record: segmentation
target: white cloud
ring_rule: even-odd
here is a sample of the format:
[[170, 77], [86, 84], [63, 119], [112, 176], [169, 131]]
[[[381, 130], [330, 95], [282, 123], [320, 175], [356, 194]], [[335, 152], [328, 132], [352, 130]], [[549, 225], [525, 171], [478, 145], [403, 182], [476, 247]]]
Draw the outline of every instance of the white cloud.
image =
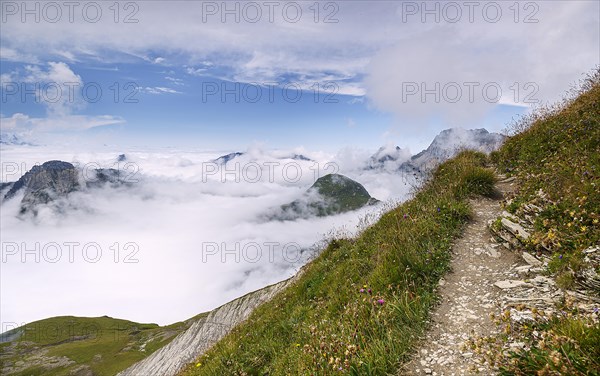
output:
[[8, 92], [16, 90], [17, 93], [27, 90], [34, 90], [36, 102], [41, 103], [45, 106], [49, 117], [63, 117], [69, 115], [76, 109], [82, 108], [83, 102], [79, 93], [83, 84], [81, 76], [75, 74], [67, 64], [63, 62], [51, 62], [47, 63], [45, 69], [38, 65], [26, 65], [24, 69], [2, 74], [0, 83], [3, 89]]
[[182, 86], [185, 85], [184, 80], [179, 78], [168, 76], [166, 76], [165, 79], [171, 82], [176, 85]]
[[171, 88], [164, 87], [160, 87], [156, 86], [158, 87], [144, 87], [140, 88], [140, 91], [145, 93], [157, 95], [162, 94], [180, 94], [181, 92]]
[[[25, 264], [16, 255], [1, 264], [1, 315], [4, 322], [23, 322], [59, 315], [97, 316], [105, 314], [144, 322], [173, 323], [213, 308], [245, 293], [290, 276], [301, 264], [283, 258], [281, 246], [296, 243], [304, 248], [309, 248], [328, 234], [353, 234], [360, 228], [360, 218], [368, 213], [375, 219], [381, 209], [376, 207], [332, 217], [283, 222], [260, 219], [268, 210], [298, 198], [315, 180], [315, 162], [279, 158], [301, 153], [317, 161], [323, 175], [325, 162], [333, 161], [329, 155], [298, 150], [266, 151], [254, 147], [239, 159], [240, 171], [251, 164], [280, 163], [269, 176], [269, 166], [264, 169], [260, 180], [255, 182], [242, 178], [235, 182], [234, 165], [229, 166], [229, 181], [223, 184], [220, 174], [211, 175], [203, 174], [203, 163], [220, 155], [174, 150], [169, 152], [125, 151], [127, 162], [140, 169], [126, 168], [122, 162], [119, 167], [139, 181], [128, 188], [102, 189], [72, 194], [64, 204], [62, 214], [43, 207], [36, 221], [16, 219], [19, 198], [2, 203], [0, 224], [4, 243], [23, 242], [30, 248], [55, 242], [61, 245], [66, 242], [97, 243], [104, 253], [98, 263], [84, 262], [81, 247], [76, 250], [74, 263], [67, 262], [67, 251], [60, 263], [34, 262], [31, 256]], [[115, 158], [122, 150], [112, 152], [38, 147], [1, 150], [2, 161], [27, 171], [33, 164], [55, 159], [89, 164], [90, 168], [117, 167]], [[400, 200], [409, 189], [397, 175], [347, 169], [339, 171], [360, 182], [376, 197], [383, 200]], [[202, 259], [202, 244], [226, 244], [227, 249], [234, 249], [237, 242], [241, 250], [253, 242], [261, 245], [262, 258], [253, 263], [248, 259], [235, 262], [231, 253], [228, 257], [229, 262], [222, 263], [220, 254]], [[298, 183], [285, 179], [283, 163], [301, 165], [302, 173]], [[124, 247], [126, 243], [135, 243], [139, 250], [136, 264], [122, 263], [131, 250]], [[265, 244], [269, 242], [279, 243], [272, 259]], [[14, 181], [18, 176], [11, 171], [11, 177], [3, 176], [2, 181]], [[115, 243], [119, 243], [118, 263], [114, 262]]]
[[[559, 100], [567, 89], [587, 72], [599, 64], [600, 26], [598, 18], [599, 6], [597, 2], [557, 1], [533, 3], [539, 9], [535, 16], [539, 22], [535, 23], [514, 22], [514, 16], [509, 3], [502, 3], [504, 17], [497, 23], [484, 22], [480, 14], [474, 22], [442, 23], [436, 26], [425, 24], [419, 32], [407, 35], [395, 44], [380, 50], [371, 61], [366, 80], [367, 92], [372, 104], [378, 108], [396, 114], [404, 126], [416, 131], [440, 119], [447, 125], [460, 126], [476, 126], [498, 103], [529, 108], [538, 101], [542, 104]], [[531, 13], [531, 9], [520, 14], [521, 18]], [[457, 96], [457, 86], [461, 91], [462, 96]], [[496, 88], [501, 88], [500, 95], [496, 95]], [[473, 98], [468, 96], [473, 86]], [[487, 94], [483, 89], [487, 84]]]
[[[35, 117], [20, 113], [15, 113], [9, 117], [1, 116], [1, 122], [2, 130], [47, 132], [60, 131], [79, 131], [101, 126], [124, 123], [124, 119], [118, 116], [108, 115], [89, 116], [73, 114], [85, 107], [86, 103], [81, 94], [81, 89], [84, 84], [83, 79], [77, 74], [65, 62], [48, 62], [45, 66], [33, 65], [27, 65], [22, 69], [0, 75], [0, 84], [5, 91], [16, 86], [17, 94], [22, 90], [34, 90], [36, 102], [43, 104], [46, 109], [47, 116], [43, 118]], [[168, 88], [156, 88], [157, 92], [170, 92]]]
[[101, 126], [121, 124], [125, 123], [124, 119], [120, 117], [108, 115], [91, 116], [79, 115], [68, 115], [56, 117], [34, 118], [22, 113], [16, 113], [9, 117], [0, 116], [0, 129], [3, 131], [26, 132], [45, 132], [68, 131], [82, 131]]

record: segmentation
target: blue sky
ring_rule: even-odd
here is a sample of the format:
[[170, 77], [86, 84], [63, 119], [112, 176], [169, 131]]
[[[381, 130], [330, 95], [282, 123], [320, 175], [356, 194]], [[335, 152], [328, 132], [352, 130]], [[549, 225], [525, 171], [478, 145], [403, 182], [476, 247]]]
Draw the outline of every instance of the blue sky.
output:
[[[499, 132], [508, 121], [537, 103], [553, 102], [571, 85], [600, 63], [599, 2], [587, 1], [540, 2], [517, 13], [501, 2], [502, 17], [492, 20], [477, 8], [471, 21], [464, 5], [456, 22], [444, 2], [430, 2], [428, 6], [437, 16], [419, 9], [421, 2], [365, 1], [339, 2], [309, 2], [277, 3], [272, 13], [258, 1], [261, 16], [243, 2], [230, 2], [227, 9], [221, 9], [221, 2], [177, 2], [143, 1], [119, 3], [119, 13], [107, 3], [101, 3], [101, 14], [94, 22], [79, 8], [74, 9], [71, 20], [66, 9], [53, 9], [31, 3], [27, 10], [18, 2], [3, 2], [1, 47], [2, 133], [13, 133], [42, 143], [107, 144], [123, 147], [161, 146], [227, 150], [239, 150], [255, 144], [273, 148], [304, 147], [310, 149], [334, 151], [348, 145], [374, 150], [383, 144], [395, 144], [419, 151], [442, 129], [452, 127], [483, 127]], [[37, 87], [51, 89], [22, 97], [23, 90]], [[59, 88], [60, 98], [53, 97], [52, 88]], [[482, 88], [491, 88], [492, 101]], [[69, 97], [69, 87], [75, 87], [73, 99]], [[230, 94], [221, 96], [224, 87]], [[471, 87], [473, 99], [467, 99]]]

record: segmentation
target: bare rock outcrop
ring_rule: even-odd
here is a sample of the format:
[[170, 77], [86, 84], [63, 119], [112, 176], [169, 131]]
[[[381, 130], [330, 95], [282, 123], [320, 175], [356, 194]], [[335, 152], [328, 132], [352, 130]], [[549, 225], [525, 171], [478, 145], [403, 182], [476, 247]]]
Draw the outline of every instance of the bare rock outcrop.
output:
[[284, 289], [298, 277], [292, 278], [245, 295], [211, 311], [207, 316], [199, 319], [167, 345], [146, 358], [118, 374], [120, 376], [158, 375], [165, 376], [175, 375], [184, 367], [206, 351], [213, 345], [227, 334], [236, 326], [248, 318], [252, 311], [262, 304], [270, 300], [278, 293]]

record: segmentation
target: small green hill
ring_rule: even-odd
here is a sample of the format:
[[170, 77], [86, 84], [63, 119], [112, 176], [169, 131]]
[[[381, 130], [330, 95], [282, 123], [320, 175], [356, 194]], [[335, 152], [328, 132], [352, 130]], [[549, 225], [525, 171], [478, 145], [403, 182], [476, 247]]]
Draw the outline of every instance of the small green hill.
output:
[[188, 324], [183, 322], [164, 327], [153, 324], [142, 324], [124, 320], [111, 318], [106, 316], [93, 318], [66, 316], [60, 316], [33, 322], [2, 334], [0, 348], [0, 367], [2, 375], [15, 375], [20, 376], [45, 375], [113, 375], [144, 358], [168, 343], [179, 333], [187, 328]]
[[289, 204], [282, 206], [283, 217], [297, 217], [314, 215], [319, 216], [325, 216], [337, 214], [359, 209], [364, 206], [374, 204], [379, 200], [372, 198], [365, 188], [359, 183], [343, 175], [337, 174], [329, 174], [318, 179], [307, 191], [303, 197]]

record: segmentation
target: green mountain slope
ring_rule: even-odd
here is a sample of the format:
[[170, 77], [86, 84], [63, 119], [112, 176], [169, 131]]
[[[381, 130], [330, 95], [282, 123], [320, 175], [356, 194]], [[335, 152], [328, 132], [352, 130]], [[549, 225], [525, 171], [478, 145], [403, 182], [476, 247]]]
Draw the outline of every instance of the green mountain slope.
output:
[[0, 346], [0, 367], [2, 375], [17, 375], [21, 376], [40, 375], [113, 375], [142, 359], [168, 343], [179, 333], [187, 328], [188, 324], [183, 322], [164, 327], [153, 324], [143, 324], [112, 318], [106, 316], [93, 318], [63, 316], [36, 321], [3, 334]]
[[337, 174], [329, 174], [318, 179], [305, 193], [304, 197], [281, 207], [284, 214], [280, 217], [287, 218], [293, 218], [299, 216], [308, 216], [312, 215], [321, 216], [333, 215], [359, 209], [364, 206], [374, 204], [379, 200], [372, 198], [366, 189], [359, 183], [343, 175]]

